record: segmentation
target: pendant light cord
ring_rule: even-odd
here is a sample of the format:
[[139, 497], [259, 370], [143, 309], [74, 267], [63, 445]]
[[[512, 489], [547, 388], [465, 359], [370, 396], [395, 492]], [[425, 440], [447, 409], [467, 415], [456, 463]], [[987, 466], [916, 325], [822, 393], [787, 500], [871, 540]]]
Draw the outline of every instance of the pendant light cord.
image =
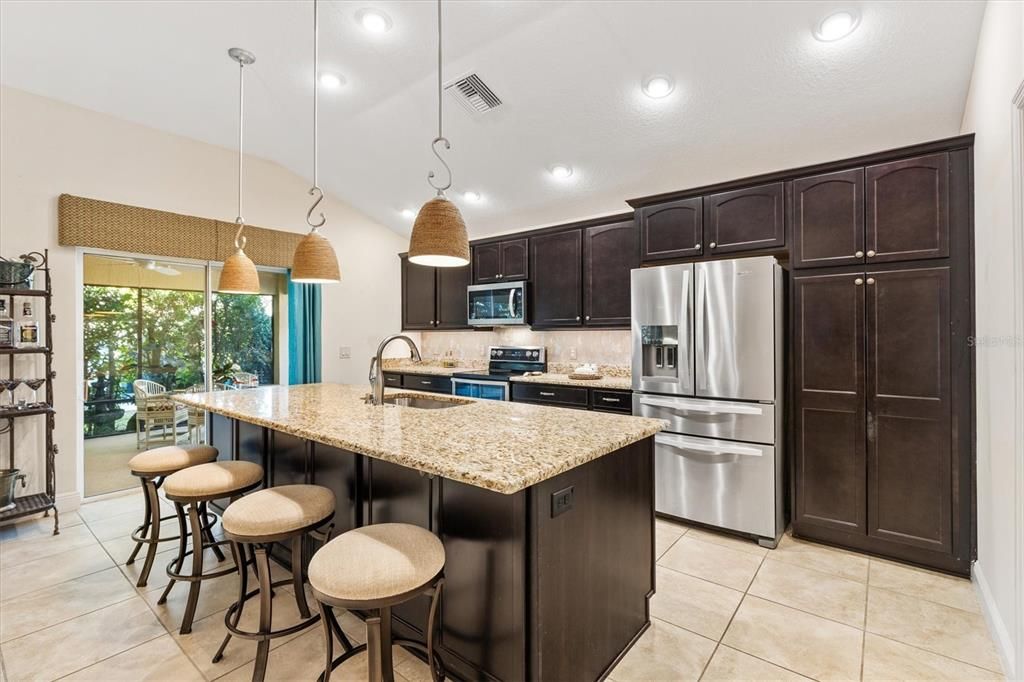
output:
[[244, 61], [239, 59], [239, 121], [238, 138], [239, 142], [238, 175], [237, 214], [235, 222], [238, 226], [234, 242], [235, 248], [243, 251], [247, 240], [242, 234], [244, 227], [244, 220], [242, 213], [243, 156], [243, 142], [244, 98]]
[[447, 182], [443, 184], [434, 184], [435, 174], [433, 170], [428, 172], [428, 182], [437, 192], [437, 196], [443, 197], [445, 191], [452, 186], [452, 174], [451, 169], [441, 155], [438, 149], [438, 144], [443, 143], [445, 149], [449, 150], [451, 146], [449, 140], [443, 136], [443, 83], [442, 66], [443, 62], [442, 41], [442, 9], [441, 0], [437, 0], [437, 25], [438, 45], [437, 49], [438, 63], [438, 78], [437, 82], [438, 106], [438, 134], [431, 144], [433, 154], [444, 167], [447, 174]]
[[318, 88], [319, 78], [318, 55], [318, 0], [313, 0], [313, 144], [313, 185], [307, 194], [317, 197], [307, 212], [306, 221], [314, 233], [327, 221], [324, 212], [320, 212], [318, 221], [314, 221], [312, 215], [325, 196], [318, 184]]

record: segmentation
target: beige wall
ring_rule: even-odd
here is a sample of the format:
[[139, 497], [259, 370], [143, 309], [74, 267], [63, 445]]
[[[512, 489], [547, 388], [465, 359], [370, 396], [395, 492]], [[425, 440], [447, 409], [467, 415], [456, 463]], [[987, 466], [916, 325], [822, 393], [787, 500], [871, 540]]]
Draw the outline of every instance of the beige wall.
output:
[[549, 363], [570, 364], [590, 363], [626, 367], [631, 363], [631, 333], [627, 330], [539, 331], [532, 331], [527, 327], [505, 327], [493, 331], [449, 332], [422, 332], [421, 352], [426, 360], [445, 355], [449, 349], [455, 351], [455, 357], [467, 363], [486, 364], [488, 347], [494, 345], [545, 346]]
[[1022, 356], [1021, 339], [1014, 341], [1015, 321], [1024, 302], [1015, 298], [1013, 274], [1015, 265], [1011, 151], [1011, 100], [1024, 78], [1024, 6], [1020, 2], [992, 1], [987, 5], [961, 131], [975, 133], [975, 229], [977, 369], [977, 423], [978, 559], [974, 573], [987, 608], [993, 634], [1003, 652], [1009, 676], [1024, 677], [1020, 648], [1020, 612], [1024, 597], [1020, 587], [1024, 581], [1015, 557], [1016, 543], [1020, 541], [1024, 520], [1017, 518], [1015, 480], [1022, 470], [1015, 470], [1015, 427], [1024, 417], [1024, 406], [1016, 402], [1012, 375]]
[[[177, 136], [9, 88], [0, 88], [0, 253], [9, 257], [31, 250], [50, 249], [54, 275], [55, 349], [57, 429], [54, 437], [60, 448], [57, 471], [57, 493], [71, 493], [79, 489], [81, 449], [79, 402], [76, 331], [79, 326], [75, 249], [57, 247], [57, 196], [64, 193], [229, 221], [234, 220], [237, 152]], [[324, 231], [338, 252], [344, 282], [324, 289], [323, 376], [325, 381], [364, 382], [369, 358], [380, 338], [400, 327], [400, 277], [397, 253], [407, 247], [406, 240], [328, 195], [323, 205], [329, 221]], [[246, 219], [260, 226], [304, 232], [309, 182], [273, 163], [251, 157], [247, 162], [244, 194]], [[26, 442], [16, 447], [20, 466], [37, 471], [39, 462], [26, 461], [35, 448]], [[352, 359], [339, 360], [339, 346], [351, 346]], [[321, 163], [345, 163], [323, 150]], [[308, 144], [308, 138], [296, 135], [296, 144]]]

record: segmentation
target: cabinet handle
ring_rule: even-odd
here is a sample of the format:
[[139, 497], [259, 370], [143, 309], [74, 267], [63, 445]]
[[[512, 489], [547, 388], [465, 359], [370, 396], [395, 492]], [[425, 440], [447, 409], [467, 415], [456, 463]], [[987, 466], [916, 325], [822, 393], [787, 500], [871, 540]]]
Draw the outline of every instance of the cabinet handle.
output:
[[716, 248], [716, 242], [710, 242], [709, 247], [712, 249]]
[[556, 393], [552, 392], [539, 391], [539, 395], [547, 397], [555, 397]]
[[854, 281], [855, 285], [861, 286], [864, 282], [864, 280], [863, 279], [858, 277]]
[[867, 280], [867, 284], [871, 285], [875, 284], [875, 279], [869, 277]]
[[620, 398], [616, 398], [602, 397], [602, 401], [612, 403], [620, 403], [621, 399]]
[[873, 250], [868, 250], [866, 255], [868, 256], [866, 257], [874, 257], [876, 254], [877, 253]]
[[857, 250], [854, 255], [856, 258], [860, 258], [864, 257], [864, 252], [860, 250]]
[[423, 385], [431, 385], [431, 382], [427, 380], [422, 380], [419, 382]]

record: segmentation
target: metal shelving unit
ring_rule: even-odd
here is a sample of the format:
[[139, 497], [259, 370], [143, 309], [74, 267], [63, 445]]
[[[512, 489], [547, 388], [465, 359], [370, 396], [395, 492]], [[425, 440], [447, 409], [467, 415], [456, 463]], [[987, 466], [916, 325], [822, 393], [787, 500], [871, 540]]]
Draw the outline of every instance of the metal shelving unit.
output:
[[15, 428], [27, 418], [41, 416], [45, 418], [45, 491], [14, 498], [15, 508], [0, 513], [0, 522], [40, 513], [47, 515], [52, 511], [54, 522], [54, 535], [59, 534], [59, 517], [56, 509], [55, 458], [59, 449], [53, 441], [55, 414], [53, 407], [53, 381], [56, 375], [53, 369], [52, 344], [52, 328], [55, 318], [52, 312], [52, 296], [51, 277], [48, 262], [48, 251], [30, 253], [19, 258], [31, 258], [35, 265], [35, 285], [39, 284], [38, 279], [41, 274], [46, 285], [42, 288], [24, 289], [0, 288], [0, 296], [8, 299], [8, 310], [15, 311], [14, 299], [28, 297], [42, 299], [45, 309], [43, 317], [45, 346], [33, 348], [0, 348], [0, 363], [5, 355], [7, 359], [7, 376], [13, 378], [15, 370], [15, 357], [21, 355], [43, 355], [45, 362], [45, 402], [20, 409], [0, 406], [0, 435], [8, 435], [9, 468], [15, 468]]

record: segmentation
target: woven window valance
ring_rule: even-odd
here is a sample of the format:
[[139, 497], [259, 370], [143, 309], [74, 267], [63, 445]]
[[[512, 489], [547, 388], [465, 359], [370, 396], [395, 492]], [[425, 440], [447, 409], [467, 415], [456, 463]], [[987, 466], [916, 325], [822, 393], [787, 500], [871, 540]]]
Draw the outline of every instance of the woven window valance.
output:
[[[62, 194], [59, 198], [59, 244], [63, 246], [82, 246], [150, 255], [219, 261], [223, 262], [234, 250], [235, 224], [216, 220]], [[303, 234], [246, 225], [245, 233], [247, 238], [246, 253], [258, 266], [291, 267], [291, 257]]]

